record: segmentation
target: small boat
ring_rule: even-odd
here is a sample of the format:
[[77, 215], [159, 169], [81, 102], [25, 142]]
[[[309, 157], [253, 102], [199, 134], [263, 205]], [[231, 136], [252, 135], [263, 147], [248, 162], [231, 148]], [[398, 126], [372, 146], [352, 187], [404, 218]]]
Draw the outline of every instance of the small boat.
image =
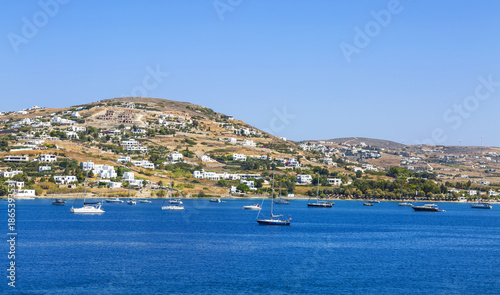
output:
[[172, 186], [172, 177], [171, 179], [171, 186], [169, 192], [169, 205], [165, 205], [165, 203], [166, 199], [165, 199], [161, 208], [161, 210], [167, 210], [176, 211], [185, 210], [184, 207], [183, 205], [182, 207], [182, 201], [175, 199], [174, 200], [171, 198]]
[[318, 184], [317, 191], [316, 202], [308, 202], [307, 205], [309, 207], [316, 207], [327, 208], [331, 208], [335, 203], [333, 202], [321, 200], [320, 202], [319, 197], [319, 187], [320, 183], [319, 178], [319, 174], [318, 177]]
[[290, 204], [290, 201], [282, 199], [281, 196], [281, 184], [280, 182], [280, 187], [278, 199], [274, 201], [275, 204], [284, 205]]
[[370, 200], [366, 202], [368, 203], [375, 204], [376, 203], [380, 203], [380, 201], [376, 200]]
[[169, 199], [169, 204], [174, 205], [181, 205], [184, 203], [179, 199], [171, 199], [170, 201]]
[[124, 203], [124, 201], [119, 199], [118, 197], [115, 197], [111, 198], [104, 200], [108, 203]]
[[221, 199], [219, 198], [212, 198], [208, 200], [210, 201], [208, 202], [221, 203]]
[[269, 219], [265, 218], [261, 219], [259, 219], [259, 214], [260, 216], [261, 212], [260, 210], [256, 219], [259, 225], [264, 225], [283, 226], [290, 226], [291, 217], [287, 219], [283, 220], [278, 218], [284, 216], [282, 215], [274, 215], [273, 213], [274, 193], [274, 170], [273, 172], [272, 195], [271, 206], [271, 214]]
[[261, 208], [259, 204], [254, 204], [250, 205], [244, 206], [243, 207], [242, 209], [247, 210], [261, 210]]
[[400, 206], [412, 206], [414, 205], [410, 202], [401, 202], [397, 204]]
[[87, 184], [88, 170], [87, 171], [84, 187], [85, 185], [84, 194], [84, 200], [83, 207], [79, 208], [75, 208], [72, 206], [70, 210], [71, 213], [80, 214], [100, 214], [105, 213], [105, 211], [101, 209], [101, 203], [99, 202], [85, 202], [86, 196], [86, 188]]
[[373, 206], [373, 203], [369, 202], [363, 202], [363, 205], [366, 206]]
[[128, 200], [127, 203], [129, 205], [136, 205], [136, 201], [134, 200]]
[[56, 200], [52, 201], [52, 205], [61, 206], [63, 206], [67, 203], [64, 200], [60, 199], [54, 199]]
[[488, 203], [482, 202], [478, 203], [470, 204], [471, 208], [478, 209], [492, 209], [492, 205]]
[[435, 204], [424, 204], [426, 205], [418, 206], [414, 206], [413, 204], [412, 208], [416, 211], [436, 212], [439, 212], [439, 207]]
[[153, 203], [149, 200], [139, 200], [140, 203]]
[[290, 204], [290, 201], [282, 199], [278, 199], [280, 200], [275, 200], [274, 203], [276, 204], [285, 205]]
[[71, 213], [84, 214], [98, 214], [105, 213], [105, 211], [101, 209], [101, 203], [99, 202], [84, 202], [84, 206], [80, 208], [73, 208], [73, 206], [70, 210]]

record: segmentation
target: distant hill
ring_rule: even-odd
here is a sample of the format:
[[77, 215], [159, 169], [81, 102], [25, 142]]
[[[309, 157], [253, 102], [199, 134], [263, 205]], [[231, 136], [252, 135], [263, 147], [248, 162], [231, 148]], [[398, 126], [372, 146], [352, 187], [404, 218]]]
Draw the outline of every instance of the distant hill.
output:
[[393, 141], [377, 139], [360, 137], [349, 137], [347, 138], [338, 138], [326, 140], [323, 141], [328, 142], [332, 142], [338, 144], [343, 144], [358, 145], [362, 142], [363, 142], [367, 145], [378, 148], [384, 148], [386, 149], [399, 150], [406, 146], [405, 145]]

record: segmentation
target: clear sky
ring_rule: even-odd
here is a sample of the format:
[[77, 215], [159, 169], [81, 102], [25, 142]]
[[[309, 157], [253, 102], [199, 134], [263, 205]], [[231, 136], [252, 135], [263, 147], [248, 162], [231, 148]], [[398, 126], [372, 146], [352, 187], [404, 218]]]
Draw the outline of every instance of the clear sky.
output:
[[352, 1], [205, 0], [189, 1], [120, 1], [66, 0], [16, 1], [0, 0], [0, 62], [1, 110], [16, 110], [32, 106], [63, 107], [131, 94], [185, 101], [206, 106], [283, 137], [296, 140], [359, 136], [392, 140], [409, 144], [422, 143], [480, 145], [482, 136], [484, 145], [500, 146], [500, 0], [473, 1], [388, 0]]

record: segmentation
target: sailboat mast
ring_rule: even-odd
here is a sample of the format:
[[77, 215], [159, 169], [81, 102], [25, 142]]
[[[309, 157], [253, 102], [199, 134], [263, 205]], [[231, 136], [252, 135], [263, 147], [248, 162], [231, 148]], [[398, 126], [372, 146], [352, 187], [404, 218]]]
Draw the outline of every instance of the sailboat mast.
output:
[[88, 175], [89, 165], [87, 160], [87, 165], [86, 176], [84, 186], [84, 205], [85, 207], [86, 193], [87, 181]]
[[319, 172], [318, 174], [318, 179], [317, 194], [317, 202], [319, 199], [319, 187], [320, 181]]
[[272, 186], [272, 193], [271, 208], [271, 220], [273, 217], [273, 211], [274, 195], [274, 169], [273, 171]]

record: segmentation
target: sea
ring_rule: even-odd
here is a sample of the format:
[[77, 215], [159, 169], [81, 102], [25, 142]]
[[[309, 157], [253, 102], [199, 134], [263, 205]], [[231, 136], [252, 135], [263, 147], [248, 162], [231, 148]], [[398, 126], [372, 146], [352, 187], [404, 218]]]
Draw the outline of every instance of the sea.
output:
[[[414, 212], [411, 207], [400, 207], [396, 202], [382, 202], [371, 207], [364, 206], [358, 201], [336, 201], [332, 208], [307, 208], [307, 200], [292, 200], [289, 205], [274, 205], [275, 213], [293, 218], [290, 226], [263, 226], [256, 223], [256, 216], [270, 217], [270, 200], [241, 200], [227, 199], [222, 203], [212, 203], [205, 199], [184, 199], [185, 211], [161, 211], [162, 200], [154, 200], [149, 204], [139, 202], [135, 205], [103, 203], [103, 215], [79, 215], [70, 213], [71, 205], [81, 206], [82, 200], [68, 200], [67, 206], [53, 206], [50, 200], [20, 200], [16, 202], [15, 288], [8, 285], [9, 249], [8, 234], [0, 247], [0, 260], [4, 274], [0, 288], [1, 294], [500, 294], [500, 205], [494, 205], [492, 210], [472, 209], [468, 204], [450, 203], [437, 203], [444, 212]], [[0, 208], [7, 233], [7, 202], [1, 201]], [[262, 212], [242, 210], [243, 205], [262, 204]]]

